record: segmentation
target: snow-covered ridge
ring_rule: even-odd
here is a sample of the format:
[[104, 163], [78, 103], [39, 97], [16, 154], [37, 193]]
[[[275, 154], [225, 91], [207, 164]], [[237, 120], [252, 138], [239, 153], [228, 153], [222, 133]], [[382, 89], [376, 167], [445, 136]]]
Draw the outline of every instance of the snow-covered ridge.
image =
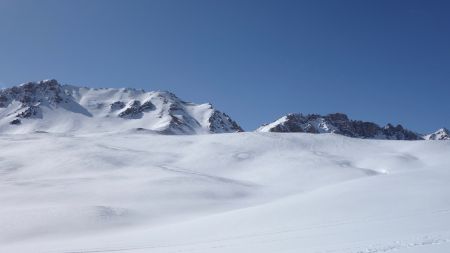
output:
[[99, 89], [62, 85], [55, 80], [45, 80], [38, 82], [31, 82], [6, 89], [0, 90], [0, 132], [7, 133], [25, 133], [38, 131], [55, 132], [112, 132], [121, 131], [144, 130], [167, 134], [193, 134], [238, 132], [243, 131], [241, 127], [227, 115], [213, 108], [211, 104], [195, 104], [181, 100], [175, 94], [164, 91], [157, 91], [147, 92], [143, 90], [103, 88]]
[[449, 130], [445, 128], [441, 128], [435, 132], [424, 136], [424, 139], [429, 140], [450, 140], [450, 132]]
[[442, 129], [435, 133], [425, 136], [409, 130], [400, 125], [395, 126], [391, 124], [382, 127], [372, 122], [367, 122], [349, 119], [347, 115], [340, 113], [329, 114], [324, 116], [316, 114], [302, 115], [304, 114], [289, 114], [269, 124], [264, 125], [257, 129], [258, 132], [294, 132], [317, 133], [332, 133], [344, 135], [350, 137], [376, 139], [401, 140], [421, 140], [425, 139], [442, 140], [446, 138], [448, 139], [448, 132]]
[[[0, 90], [0, 133], [16, 133], [49, 132], [57, 133], [80, 132], [86, 133], [103, 132], [145, 131], [153, 133], [168, 134], [197, 134], [243, 132], [242, 128], [226, 114], [217, 110], [209, 103], [199, 104], [183, 101], [174, 94], [166, 91], [147, 91], [129, 88], [92, 88], [63, 85], [52, 79], [35, 82], [30, 82]], [[407, 129], [400, 125], [395, 126], [390, 124], [382, 127], [372, 122], [367, 122], [349, 119], [346, 114], [338, 113], [324, 115], [313, 114], [307, 115], [294, 113], [285, 116], [269, 124], [265, 124], [255, 131], [260, 132], [294, 132], [319, 133], [333, 133], [358, 138], [401, 140], [450, 140], [449, 130], [443, 128], [433, 133], [423, 135]]]

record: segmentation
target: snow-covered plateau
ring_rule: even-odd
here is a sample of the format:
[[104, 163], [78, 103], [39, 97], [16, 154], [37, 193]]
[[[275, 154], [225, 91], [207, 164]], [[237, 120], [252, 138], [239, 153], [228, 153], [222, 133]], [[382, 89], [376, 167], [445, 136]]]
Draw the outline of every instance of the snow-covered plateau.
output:
[[450, 141], [400, 141], [351, 138], [335, 134], [286, 133], [259, 132], [191, 135], [163, 135], [150, 131], [104, 133], [87, 131], [82, 133], [55, 133], [37, 132], [16, 134], [4, 133], [0, 135], [0, 252], [10, 253], [33, 252], [64, 253], [73, 252], [125, 252], [129, 253], [152, 252], [246, 253], [250, 252], [355, 253], [376, 253], [380, 252], [411, 253], [423, 252], [450, 253]]

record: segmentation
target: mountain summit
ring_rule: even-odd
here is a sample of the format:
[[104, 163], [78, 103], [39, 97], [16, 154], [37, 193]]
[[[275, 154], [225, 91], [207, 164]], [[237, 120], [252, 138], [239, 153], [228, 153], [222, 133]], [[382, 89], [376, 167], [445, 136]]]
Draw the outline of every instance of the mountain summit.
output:
[[227, 115], [213, 108], [210, 103], [196, 104], [183, 101], [172, 93], [163, 91], [148, 92], [141, 90], [124, 88], [120, 89], [106, 88], [91, 88], [62, 85], [55, 80], [46, 80], [38, 82], [30, 82], [17, 86], [0, 90], [0, 131], [10, 133], [23, 133], [39, 131], [58, 132], [109, 132], [133, 130], [145, 130], [168, 134], [193, 134], [238, 132], [243, 131], [241, 127]]
[[450, 132], [449, 130], [445, 128], [441, 128], [435, 132], [424, 136], [425, 139], [428, 140], [450, 140]]
[[304, 114], [289, 114], [269, 124], [264, 125], [257, 129], [258, 132], [295, 132], [318, 133], [332, 133], [344, 135], [350, 137], [362, 138], [379, 139], [404, 140], [420, 140], [424, 138], [420, 135], [407, 129], [400, 125], [394, 126], [388, 123], [386, 126], [382, 127], [372, 122], [367, 122], [349, 119], [347, 115], [340, 113], [329, 114], [324, 116], [316, 114], [302, 115]]
[[[147, 91], [128, 88], [91, 88], [60, 84], [57, 80], [52, 79], [35, 82], [30, 82], [0, 90], [0, 133], [22, 133], [41, 132], [64, 133], [76, 132], [83, 133], [137, 131], [165, 134], [198, 134], [243, 132], [242, 128], [226, 114], [217, 110], [209, 103], [199, 104], [183, 101], [174, 94], [166, 91]], [[255, 131], [260, 132], [294, 132], [317, 133], [333, 133], [358, 138], [398, 140], [450, 140], [450, 131], [444, 128], [430, 134], [422, 135], [407, 129], [400, 125], [395, 126], [390, 124], [382, 127], [374, 123], [350, 119], [344, 113], [335, 113], [326, 115], [293, 113], [285, 116], [269, 124], [265, 124]]]

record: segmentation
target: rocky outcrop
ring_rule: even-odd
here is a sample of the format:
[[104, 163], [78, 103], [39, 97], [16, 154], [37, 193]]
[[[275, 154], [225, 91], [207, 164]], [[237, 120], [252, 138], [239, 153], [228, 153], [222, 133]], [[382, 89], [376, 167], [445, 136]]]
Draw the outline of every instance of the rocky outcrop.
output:
[[135, 101], [131, 101], [126, 107], [125, 110], [124, 110], [118, 114], [119, 117], [129, 119], [136, 119], [141, 118], [143, 114], [141, 110], [140, 109], [141, 105], [140, 101], [134, 100]]
[[32, 106], [28, 106], [25, 110], [21, 112], [16, 115], [17, 118], [29, 119], [36, 118], [42, 118], [42, 111], [40, 107], [31, 105]]
[[212, 114], [208, 121], [209, 121], [209, 130], [212, 132], [218, 133], [223, 132], [243, 132], [244, 130], [233, 120], [226, 114], [219, 111], [215, 110]]
[[125, 107], [125, 103], [121, 101], [117, 101], [113, 103], [110, 106], [110, 108], [112, 112], [120, 110], [124, 108]]
[[121, 111], [118, 115], [119, 117], [129, 119], [138, 119], [142, 117], [144, 112], [148, 112], [157, 108], [149, 101], [147, 101], [141, 104], [141, 102], [137, 100], [133, 100], [127, 105], [120, 101], [116, 102], [111, 105], [111, 108], [113, 111], [125, 108], [125, 109]]
[[30, 82], [17, 86], [2, 90], [0, 93], [0, 107], [6, 108], [12, 101], [17, 101], [21, 103], [26, 106], [34, 105], [38, 103], [47, 103], [53, 105], [60, 103], [64, 101], [67, 101], [67, 97], [63, 90], [61, 86], [56, 80], [52, 79], [53, 80], [45, 80], [38, 82]]
[[22, 122], [18, 119], [15, 119], [11, 121], [8, 123], [11, 125], [20, 125], [21, 123]]
[[422, 136], [416, 133], [406, 129], [401, 125], [394, 126], [390, 124], [387, 124], [382, 130], [382, 136], [386, 137], [386, 139], [405, 140], [423, 140]]
[[400, 125], [394, 126], [389, 124], [384, 127], [381, 127], [375, 123], [349, 119], [347, 115], [340, 113], [336, 113], [323, 116], [316, 114], [302, 115], [304, 114], [289, 114], [269, 124], [264, 125], [256, 130], [260, 132], [295, 132], [318, 133], [332, 133], [339, 134], [351, 137], [361, 138], [382, 139], [405, 140], [418, 140], [423, 139], [420, 135], [404, 128]]

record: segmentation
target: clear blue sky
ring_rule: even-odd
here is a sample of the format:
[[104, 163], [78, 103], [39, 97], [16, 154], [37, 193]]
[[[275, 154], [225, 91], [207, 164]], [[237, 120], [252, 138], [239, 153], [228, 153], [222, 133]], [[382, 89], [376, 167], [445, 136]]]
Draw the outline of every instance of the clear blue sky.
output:
[[229, 114], [247, 130], [252, 130], [262, 123], [269, 122], [289, 112], [318, 113], [345, 112], [354, 119], [371, 120], [380, 124], [399, 123], [419, 132], [429, 132], [443, 126], [450, 127], [450, 1], [342, 0], [279, 1], [213, 0], [150, 0], [146, 1], [130, 0], [117, 1], [111, 0], [37, 0], [0, 0], [0, 85], [11, 86], [27, 81], [55, 78], [64, 83], [96, 87], [132, 87], [150, 90], [171, 90], [184, 100], [196, 102], [211, 102], [219, 109]]

